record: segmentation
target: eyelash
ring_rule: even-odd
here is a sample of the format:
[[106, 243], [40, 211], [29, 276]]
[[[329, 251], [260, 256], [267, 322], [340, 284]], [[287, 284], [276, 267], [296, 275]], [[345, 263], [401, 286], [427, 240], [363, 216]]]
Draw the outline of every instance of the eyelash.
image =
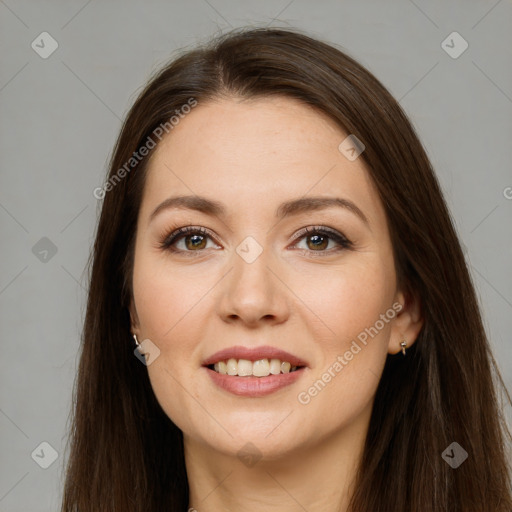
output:
[[[331, 228], [324, 226], [314, 226], [300, 229], [294, 240], [294, 244], [307, 236], [316, 235], [326, 236], [339, 244], [339, 247], [333, 249], [316, 251], [308, 249], [298, 249], [305, 253], [309, 253], [315, 257], [318, 256], [329, 255], [333, 253], [352, 248], [354, 244], [343, 235]], [[178, 229], [169, 234], [159, 245], [160, 249], [176, 253], [186, 254], [188, 256], [196, 256], [206, 249], [201, 249], [194, 251], [177, 249], [172, 246], [180, 240], [188, 235], [198, 234], [214, 239], [213, 235], [204, 227], [186, 226]]]

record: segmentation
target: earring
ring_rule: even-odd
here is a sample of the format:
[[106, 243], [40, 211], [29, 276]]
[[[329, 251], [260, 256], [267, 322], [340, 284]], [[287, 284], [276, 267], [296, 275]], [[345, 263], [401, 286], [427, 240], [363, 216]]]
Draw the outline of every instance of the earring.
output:
[[135, 334], [133, 334], [133, 337], [135, 341], [136, 346], [139, 347], [140, 345], [139, 341], [138, 343], [137, 335]]
[[402, 353], [405, 357], [406, 353], [406, 348], [407, 344], [405, 340], [403, 340], [400, 344], [402, 348]]

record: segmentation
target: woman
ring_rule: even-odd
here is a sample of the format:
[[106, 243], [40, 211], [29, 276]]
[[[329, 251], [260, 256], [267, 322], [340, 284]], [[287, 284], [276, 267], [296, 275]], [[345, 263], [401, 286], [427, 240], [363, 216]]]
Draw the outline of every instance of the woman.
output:
[[259, 29], [234, 32], [179, 57], [153, 77], [129, 112], [115, 148], [106, 185], [94, 193], [104, 199], [94, 249], [62, 511], [308, 510], [370, 512], [502, 512], [512, 510], [507, 428], [495, 384], [507, 394], [489, 347], [466, 263], [441, 191], [421, 143], [399, 105], [367, 70], [339, 50], [291, 30]]

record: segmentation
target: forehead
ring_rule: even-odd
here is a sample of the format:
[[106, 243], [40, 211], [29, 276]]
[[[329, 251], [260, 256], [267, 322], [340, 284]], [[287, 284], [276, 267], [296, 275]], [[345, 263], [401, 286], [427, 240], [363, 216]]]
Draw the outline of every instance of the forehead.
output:
[[249, 210], [254, 214], [266, 207], [273, 208], [282, 201], [308, 195], [345, 196], [366, 209], [369, 217], [383, 215], [377, 194], [361, 157], [351, 161], [337, 148], [348, 135], [330, 118], [314, 109], [293, 99], [284, 97], [272, 97], [249, 100], [229, 99], [200, 103], [188, 114], [162, 139], [151, 158], [146, 181], [142, 208], [147, 216], [150, 209], [170, 195], [185, 194], [196, 194], [217, 199], [236, 209]]

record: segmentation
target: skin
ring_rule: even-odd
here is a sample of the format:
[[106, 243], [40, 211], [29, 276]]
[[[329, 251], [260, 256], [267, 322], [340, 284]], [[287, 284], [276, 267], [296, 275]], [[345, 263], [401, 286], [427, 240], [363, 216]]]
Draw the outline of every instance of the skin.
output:
[[[154, 392], [165, 413], [183, 431], [191, 506], [200, 511], [345, 511], [351, 491], [351, 482], [362, 452], [374, 398], [387, 355], [399, 353], [404, 336], [410, 348], [423, 324], [417, 298], [407, 299], [398, 287], [386, 214], [362, 159], [348, 160], [337, 148], [347, 135], [328, 117], [292, 99], [282, 97], [247, 100], [232, 98], [197, 105], [162, 141], [152, 155], [138, 220], [133, 275], [132, 329], [140, 340], [150, 339], [161, 353], [147, 368]], [[240, 344], [248, 346], [269, 345], [279, 347], [309, 362], [298, 382], [259, 399], [236, 396], [213, 385], [201, 361], [218, 350]], [[306, 404], [300, 403], [297, 395], [311, 387], [364, 330], [374, 324], [395, 302], [404, 306], [361, 350]], [[315, 211], [308, 211], [278, 220], [274, 213], [281, 202], [311, 195], [348, 198], [356, 204], [368, 219], [368, 225], [348, 209], [336, 207]], [[224, 203], [228, 214], [221, 218], [182, 208], [165, 209], [150, 221], [151, 212], [169, 196], [195, 194]], [[328, 237], [319, 250], [309, 234], [294, 238], [301, 227], [330, 226], [353, 242], [353, 247], [336, 251], [340, 244]], [[192, 240], [183, 238], [174, 245], [183, 252], [176, 254], [159, 246], [172, 231], [183, 226], [206, 227], [214, 236]], [[264, 251], [249, 265], [235, 250], [248, 235], [254, 238]], [[247, 465], [236, 455], [244, 446], [261, 458], [253, 465]]]

